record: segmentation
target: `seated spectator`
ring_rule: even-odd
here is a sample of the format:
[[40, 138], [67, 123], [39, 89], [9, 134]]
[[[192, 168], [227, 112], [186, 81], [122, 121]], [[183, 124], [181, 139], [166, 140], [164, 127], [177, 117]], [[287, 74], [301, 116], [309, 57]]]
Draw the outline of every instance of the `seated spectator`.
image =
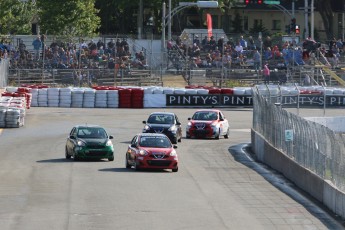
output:
[[194, 42], [192, 49], [191, 48], [191, 52], [190, 56], [195, 57], [199, 56], [200, 54], [200, 50], [199, 46], [195, 43]]
[[265, 60], [269, 60], [272, 59], [273, 55], [272, 54], [271, 48], [269, 47], [267, 47], [264, 53], [264, 58]]
[[224, 67], [230, 69], [231, 67], [231, 65], [232, 59], [230, 54], [226, 52], [226, 54], [225, 52], [222, 58], [222, 63]]
[[211, 35], [210, 39], [209, 43], [208, 41], [209, 51], [213, 51], [215, 49], [216, 45], [217, 45], [215, 40], [213, 35], [212, 37]]
[[235, 48], [236, 54], [237, 57], [242, 54], [243, 50], [243, 48], [240, 42], [238, 42]]
[[201, 45], [201, 49], [203, 50], [209, 50], [208, 43], [208, 38], [206, 35], [202, 41]]

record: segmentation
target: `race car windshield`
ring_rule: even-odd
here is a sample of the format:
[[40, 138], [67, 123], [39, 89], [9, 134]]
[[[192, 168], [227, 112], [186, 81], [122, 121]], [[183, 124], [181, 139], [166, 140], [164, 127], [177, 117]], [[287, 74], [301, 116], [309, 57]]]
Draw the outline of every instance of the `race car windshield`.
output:
[[163, 137], [142, 137], [140, 140], [140, 146], [144, 147], [161, 148], [169, 148], [171, 147], [171, 143], [167, 138]]
[[198, 112], [194, 114], [192, 118], [194, 120], [205, 120], [209, 121], [213, 120], [217, 120], [218, 117], [216, 112]]
[[102, 139], [107, 137], [105, 130], [101, 128], [87, 127], [85, 128], [80, 128], [78, 131], [77, 137], [79, 138]]
[[153, 124], [172, 124], [174, 123], [174, 119], [172, 115], [151, 115], [148, 120], [148, 123]]

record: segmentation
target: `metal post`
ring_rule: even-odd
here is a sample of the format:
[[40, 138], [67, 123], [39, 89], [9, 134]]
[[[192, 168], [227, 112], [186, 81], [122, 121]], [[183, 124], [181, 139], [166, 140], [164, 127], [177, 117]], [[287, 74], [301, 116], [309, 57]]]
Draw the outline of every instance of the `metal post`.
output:
[[169, 5], [168, 20], [168, 39], [170, 42], [171, 38], [171, 0], [169, 0]]
[[139, 5], [138, 26], [138, 39], [142, 39], [143, 27], [143, 0], [140, 0]]
[[345, 25], [344, 26], [345, 22], [345, 12], [342, 12], [342, 41], [344, 41], [345, 37], [344, 35]]
[[305, 20], [305, 38], [309, 37], [309, 33], [308, 20], [308, 0], [305, 0], [304, 12]]
[[311, 0], [311, 37], [314, 41], [314, 0]]
[[165, 17], [166, 11], [166, 6], [165, 2], [163, 2], [162, 11], [162, 45], [161, 43], [162, 52], [164, 51], [165, 47], [165, 33], [166, 21]]
[[166, 6], [165, 2], [163, 2], [162, 11], [162, 37], [161, 52], [162, 56], [161, 61], [162, 70], [163, 68], [163, 63], [165, 63], [164, 55], [165, 49], [165, 33], [166, 21], [165, 23]]

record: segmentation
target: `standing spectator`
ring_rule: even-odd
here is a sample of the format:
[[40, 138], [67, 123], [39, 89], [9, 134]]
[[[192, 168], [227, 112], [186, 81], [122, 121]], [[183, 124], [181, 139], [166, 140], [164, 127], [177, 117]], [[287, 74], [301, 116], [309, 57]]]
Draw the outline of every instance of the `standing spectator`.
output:
[[100, 39], [99, 40], [97, 43], [97, 48], [98, 50], [102, 47], [106, 47], [105, 46], [104, 42]]
[[250, 36], [248, 40], [248, 49], [251, 50], [255, 50], [256, 48], [255, 42], [252, 36]]
[[263, 76], [264, 84], [269, 84], [270, 78], [270, 70], [268, 66], [268, 65], [267, 61], [265, 65], [264, 64], [263, 72]]
[[241, 45], [243, 48], [243, 49], [247, 49], [247, 45], [248, 45], [246, 40], [245, 40], [243, 36], [240, 36], [240, 41], [239, 41]]
[[199, 47], [200, 47], [200, 43], [199, 36], [197, 35], [195, 35], [193, 40], [193, 44], [194, 43]]
[[255, 50], [253, 57], [255, 71], [258, 72], [260, 70], [261, 56], [261, 55], [258, 50]]
[[263, 49], [271, 48], [272, 46], [272, 41], [270, 36], [267, 36], [263, 43]]
[[32, 44], [34, 48], [35, 54], [35, 58], [36, 60], [40, 59], [40, 56], [39, 51], [42, 46], [42, 44], [40, 36], [37, 36], [35, 40], [32, 43]]

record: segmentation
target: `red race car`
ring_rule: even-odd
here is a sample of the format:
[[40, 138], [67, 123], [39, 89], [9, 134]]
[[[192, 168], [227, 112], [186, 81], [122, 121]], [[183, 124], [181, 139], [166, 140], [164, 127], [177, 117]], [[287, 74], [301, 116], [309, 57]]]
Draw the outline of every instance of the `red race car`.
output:
[[189, 121], [186, 128], [186, 138], [193, 138], [191, 137], [200, 138], [212, 138], [219, 139], [221, 135], [225, 138], [229, 138], [229, 123], [222, 112], [220, 110], [212, 109], [202, 109], [204, 110], [199, 110], [195, 112], [192, 118], [188, 118]]
[[171, 169], [173, 173], [178, 171], [178, 156], [175, 149], [178, 147], [173, 145], [169, 139], [165, 134], [157, 133], [141, 133], [134, 136], [128, 148], [126, 154], [126, 168], [131, 168], [132, 166], [137, 170], [146, 168], [159, 169]]

